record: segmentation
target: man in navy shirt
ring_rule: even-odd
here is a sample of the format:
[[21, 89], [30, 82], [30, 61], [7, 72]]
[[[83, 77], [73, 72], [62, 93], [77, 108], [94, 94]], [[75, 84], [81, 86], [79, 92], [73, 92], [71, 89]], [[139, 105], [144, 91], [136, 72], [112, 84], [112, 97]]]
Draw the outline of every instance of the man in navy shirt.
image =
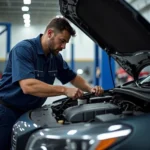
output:
[[[54, 18], [47, 26], [45, 32], [33, 39], [24, 40], [20, 42], [11, 50], [7, 64], [1, 80], [0, 81], [0, 150], [6, 150], [10, 148], [10, 138], [12, 127], [13, 125], [20, 115], [29, 110], [42, 106], [46, 99], [48, 97], [52, 96], [65, 95], [73, 99], [77, 99], [83, 95], [83, 91], [89, 92], [93, 92], [97, 95], [103, 93], [103, 89], [98, 86], [92, 87], [81, 77], [71, 70], [67, 64], [63, 59], [59, 52], [63, 50], [69, 41], [71, 36], [75, 36], [75, 32], [66, 19], [62, 18]], [[57, 85], [52, 85], [56, 76], [63, 84], [70, 82], [76, 87], [69, 87]]]

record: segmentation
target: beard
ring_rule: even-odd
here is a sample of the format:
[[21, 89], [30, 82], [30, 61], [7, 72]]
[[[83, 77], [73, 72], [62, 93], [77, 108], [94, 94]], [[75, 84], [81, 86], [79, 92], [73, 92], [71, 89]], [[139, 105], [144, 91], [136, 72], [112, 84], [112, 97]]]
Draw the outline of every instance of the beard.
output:
[[48, 45], [49, 53], [53, 53], [51, 54], [56, 55], [56, 52], [54, 51], [56, 51], [54, 47], [55, 43], [54, 45], [54, 38], [52, 38], [49, 42], [48, 40]]
[[51, 50], [51, 53], [56, 56], [57, 54], [58, 56], [59, 50], [53, 50], [55, 49]]
[[52, 39], [48, 41], [48, 45], [49, 53], [52, 53], [54, 55], [58, 55], [59, 51], [63, 50], [61, 49], [55, 48], [55, 45], [54, 38], [55, 37], [51, 38]]

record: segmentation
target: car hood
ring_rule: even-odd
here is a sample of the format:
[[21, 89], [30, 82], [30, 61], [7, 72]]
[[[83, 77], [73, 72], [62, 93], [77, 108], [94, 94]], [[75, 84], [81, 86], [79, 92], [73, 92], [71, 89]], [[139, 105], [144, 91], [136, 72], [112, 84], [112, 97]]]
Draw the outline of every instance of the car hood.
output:
[[150, 26], [148, 22], [135, 10], [127, 3], [122, 0], [60, 0], [60, 10], [63, 16], [64, 16], [78, 27], [85, 33], [93, 40], [104, 50], [120, 64], [121, 67], [125, 69], [125, 71], [135, 79], [137, 79], [140, 72], [144, 67], [150, 64]]

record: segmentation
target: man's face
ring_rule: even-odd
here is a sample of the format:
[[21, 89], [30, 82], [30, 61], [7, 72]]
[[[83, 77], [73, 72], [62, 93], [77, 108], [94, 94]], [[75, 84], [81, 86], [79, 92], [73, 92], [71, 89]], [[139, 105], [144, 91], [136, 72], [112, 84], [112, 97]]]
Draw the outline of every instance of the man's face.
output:
[[68, 44], [70, 37], [70, 35], [68, 31], [66, 30], [61, 31], [63, 32], [59, 32], [55, 33], [54, 31], [52, 32], [48, 41], [48, 46], [50, 50], [50, 52], [51, 52], [55, 55], [56, 55], [60, 52], [58, 51], [63, 51], [61, 50], [65, 49], [66, 45], [67, 42]]

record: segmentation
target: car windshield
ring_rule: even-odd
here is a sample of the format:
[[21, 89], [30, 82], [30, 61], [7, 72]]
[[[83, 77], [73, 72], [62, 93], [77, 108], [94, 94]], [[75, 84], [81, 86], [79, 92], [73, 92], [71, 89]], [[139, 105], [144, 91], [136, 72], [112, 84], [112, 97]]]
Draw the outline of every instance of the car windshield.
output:
[[150, 23], [150, 16], [149, 18], [150, 11], [149, 13], [150, 5], [150, 0], [124, 0], [128, 3], [136, 10]]

